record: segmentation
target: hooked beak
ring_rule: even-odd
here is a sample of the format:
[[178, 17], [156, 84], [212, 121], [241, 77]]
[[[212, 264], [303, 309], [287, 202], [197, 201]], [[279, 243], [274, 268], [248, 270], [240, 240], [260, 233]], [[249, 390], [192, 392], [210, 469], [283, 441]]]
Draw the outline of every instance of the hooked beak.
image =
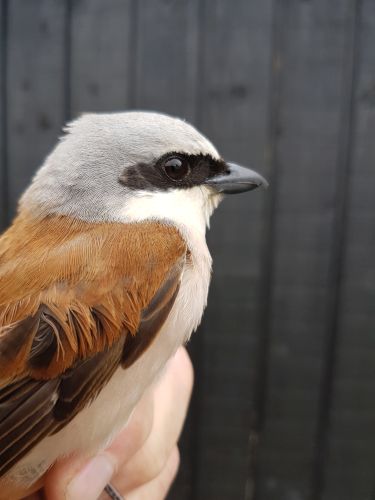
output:
[[268, 185], [266, 179], [256, 172], [248, 168], [243, 167], [234, 163], [227, 163], [228, 167], [227, 173], [207, 179], [206, 184], [210, 186], [220, 193], [229, 194], [235, 194], [255, 189], [261, 186], [267, 189]]

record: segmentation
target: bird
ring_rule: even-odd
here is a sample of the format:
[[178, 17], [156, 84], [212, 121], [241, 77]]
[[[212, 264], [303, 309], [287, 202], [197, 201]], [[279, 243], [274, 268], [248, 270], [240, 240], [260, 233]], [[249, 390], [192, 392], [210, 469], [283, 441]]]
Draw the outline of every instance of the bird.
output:
[[0, 477], [15, 484], [32, 485], [60, 458], [76, 452], [91, 454], [106, 446], [125, 425], [146, 388], [159, 376], [167, 362], [180, 346], [187, 342], [200, 323], [206, 305], [211, 276], [212, 260], [206, 241], [206, 231], [211, 215], [226, 194], [235, 194], [267, 186], [267, 181], [255, 171], [224, 160], [210, 141], [187, 121], [161, 113], [142, 111], [110, 113], [85, 113], [67, 125], [57, 145], [47, 157], [19, 201], [17, 213], [11, 225], [0, 237]]

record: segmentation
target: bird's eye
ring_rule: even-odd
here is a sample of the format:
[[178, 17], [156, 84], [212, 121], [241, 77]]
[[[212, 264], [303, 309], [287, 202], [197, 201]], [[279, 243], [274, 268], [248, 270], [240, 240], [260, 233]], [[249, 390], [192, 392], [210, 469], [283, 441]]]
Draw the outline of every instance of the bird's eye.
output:
[[168, 177], [173, 180], [176, 181], [182, 180], [190, 171], [190, 167], [188, 162], [185, 158], [173, 157], [172, 158], [168, 158], [165, 162], [163, 166], [165, 172]]

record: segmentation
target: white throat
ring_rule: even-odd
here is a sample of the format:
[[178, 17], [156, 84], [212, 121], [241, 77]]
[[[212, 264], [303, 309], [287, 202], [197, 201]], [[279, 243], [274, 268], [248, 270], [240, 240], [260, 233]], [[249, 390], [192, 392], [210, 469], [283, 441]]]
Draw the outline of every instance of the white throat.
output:
[[160, 192], [140, 191], [134, 194], [131, 198], [127, 200], [126, 206], [122, 209], [119, 219], [124, 222], [138, 222], [146, 220], [161, 220], [169, 222], [178, 227], [184, 235], [190, 234], [199, 235], [205, 237], [206, 227], [209, 227], [209, 220], [212, 213], [217, 206], [221, 199], [219, 195], [214, 194], [206, 187], [202, 186], [199, 186], [188, 189], [177, 189]]

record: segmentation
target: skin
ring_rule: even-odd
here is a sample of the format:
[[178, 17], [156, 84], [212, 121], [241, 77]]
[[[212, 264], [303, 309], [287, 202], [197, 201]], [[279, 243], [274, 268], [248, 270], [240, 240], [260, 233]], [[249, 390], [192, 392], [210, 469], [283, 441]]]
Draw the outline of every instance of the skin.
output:
[[191, 362], [185, 348], [180, 348], [168, 364], [162, 377], [146, 392], [137, 406], [127, 426], [107, 449], [88, 462], [80, 457], [69, 458], [56, 464], [43, 478], [43, 483], [32, 487], [38, 492], [20, 491], [15, 495], [13, 490], [13, 498], [22, 498], [26, 500], [80, 500], [84, 498], [88, 500], [108, 500], [108, 496], [101, 491], [108, 481], [128, 500], [144, 500], [148, 499], [161, 500], [165, 498], [176, 475], [179, 464], [179, 454], [177, 444], [185, 419], [193, 385], [193, 370]]

